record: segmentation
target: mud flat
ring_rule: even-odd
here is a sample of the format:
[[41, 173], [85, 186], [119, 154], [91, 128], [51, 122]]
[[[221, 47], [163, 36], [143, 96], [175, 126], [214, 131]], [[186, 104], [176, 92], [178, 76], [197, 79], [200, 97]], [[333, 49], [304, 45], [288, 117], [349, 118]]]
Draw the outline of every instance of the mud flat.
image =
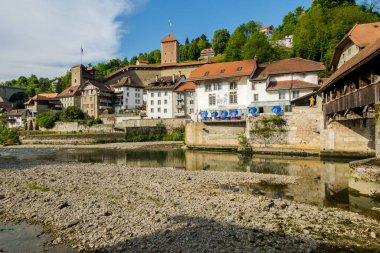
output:
[[50, 233], [52, 239], [49, 244], [66, 244], [80, 251], [113, 252], [380, 252], [380, 222], [355, 213], [333, 208], [325, 208], [284, 200], [279, 197], [271, 198], [253, 194], [245, 194], [237, 187], [232, 187], [244, 183], [297, 184], [297, 177], [265, 174], [205, 171], [188, 171], [165, 168], [132, 168], [124, 165], [68, 163], [33, 161], [17, 161], [5, 160], [0, 163], [0, 218], [6, 222], [17, 221], [26, 221], [42, 224]]

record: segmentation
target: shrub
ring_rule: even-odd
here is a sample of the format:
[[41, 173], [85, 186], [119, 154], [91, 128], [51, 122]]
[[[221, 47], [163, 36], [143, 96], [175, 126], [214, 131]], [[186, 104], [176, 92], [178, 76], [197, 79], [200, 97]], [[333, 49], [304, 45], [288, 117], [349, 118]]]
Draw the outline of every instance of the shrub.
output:
[[81, 120], [85, 119], [84, 118], [84, 113], [78, 107], [74, 106], [69, 106], [71, 107], [68, 107], [62, 112], [60, 116], [60, 120], [66, 122], [71, 122]]
[[54, 125], [55, 123], [58, 119], [57, 116], [59, 116], [55, 114], [50, 111], [48, 111], [43, 113], [42, 113], [38, 115], [36, 119], [38, 126], [43, 127], [47, 129], [51, 129]]
[[90, 127], [97, 124], [101, 124], [103, 123], [101, 119], [99, 118], [94, 118], [96, 119], [91, 119], [86, 121], [86, 125], [89, 127]]

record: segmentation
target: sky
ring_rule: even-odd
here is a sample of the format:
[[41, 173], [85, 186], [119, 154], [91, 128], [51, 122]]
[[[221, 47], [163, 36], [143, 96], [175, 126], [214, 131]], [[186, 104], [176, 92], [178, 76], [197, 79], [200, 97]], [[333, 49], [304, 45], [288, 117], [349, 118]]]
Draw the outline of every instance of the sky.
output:
[[[214, 31], [221, 28], [226, 28], [232, 33], [237, 26], [252, 20], [260, 22], [263, 26], [270, 25], [278, 26], [287, 13], [294, 10], [297, 6], [310, 7], [311, 0], [194, 0], [188, 1], [168, 0], [19, 0], [1, 0], [0, 5], [1, 14], [0, 19], [0, 82], [34, 74], [40, 77], [52, 78], [64, 75], [72, 66], [81, 62], [81, 48], [83, 48], [82, 64], [103, 62], [115, 58], [129, 58], [142, 52], [149, 52], [160, 47], [160, 41], [167, 33], [174, 33], [180, 43], [184, 43], [187, 36], [190, 40], [204, 33], [211, 41]], [[168, 26], [171, 20], [172, 27]]]

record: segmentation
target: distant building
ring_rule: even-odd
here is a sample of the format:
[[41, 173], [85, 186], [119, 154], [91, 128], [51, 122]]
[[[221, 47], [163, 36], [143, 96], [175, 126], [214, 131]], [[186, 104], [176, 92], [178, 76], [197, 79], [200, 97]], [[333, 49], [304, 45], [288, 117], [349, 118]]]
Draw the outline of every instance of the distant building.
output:
[[173, 34], [169, 34], [161, 40], [161, 64], [178, 63], [179, 63], [179, 44], [176, 38]]
[[184, 82], [186, 78], [184, 76], [176, 75], [168, 76], [156, 77], [156, 81], [151, 83], [146, 89], [147, 93], [146, 110], [148, 118], [174, 118], [175, 105], [174, 102], [176, 98], [174, 92], [177, 86]]
[[274, 25], [268, 25], [270, 26], [266, 26], [261, 28], [260, 29], [259, 31], [264, 33], [267, 38], [270, 39], [271, 39], [275, 30], [273, 26]]
[[174, 90], [174, 98], [175, 98], [173, 102], [175, 103], [174, 112], [174, 117], [179, 118], [191, 118], [195, 111], [195, 99], [196, 101], [195, 92], [195, 86], [196, 86], [194, 82], [190, 82], [186, 81], [177, 86]]
[[214, 50], [211, 48], [206, 48], [208, 49], [204, 49], [200, 52], [200, 56], [199, 59], [205, 59], [210, 57], [214, 57], [215, 55]]
[[342, 66], [346, 62], [354, 56], [361, 50], [367, 46], [371, 44], [380, 38], [380, 22], [374, 22], [376, 23], [359, 24], [355, 25], [345, 36], [339, 43], [336, 47], [332, 61], [331, 66], [332, 71], [334, 71]]
[[81, 93], [81, 109], [84, 113], [87, 118], [97, 118], [101, 113], [105, 111], [109, 111], [113, 110], [113, 92], [110, 87], [98, 81], [94, 80], [87, 80], [80, 89]]
[[259, 113], [271, 113], [272, 108], [275, 106], [281, 106], [284, 111], [290, 111], [290, 105], [292, 100], [293, 100], [311, 93], [320, 88], [318, 73], [327, 69], [322, 63], [300, 58], [292, 58], [266, 63], [260, 64], [255, 72], [250, 79], [251, 83], [248, 93], [251, 101], [249, 107], [255, 107]]
[[77, 65], [71, 68], [71, 86], [66, 89], [58, 95], [64, 109], [71, 106], [75, 106], [79, 108], [81, 107], [81, 94], [80, 90], [86, 80], [95, 80], [96, 74], [96, 70], [94, 67], [90, 67], [86, 68], [85, 66], [81, 65]]
[[114, 106], [115, 112], [117, 113], [121, 110], [125, 110], [134, 109], [143, 106], [143, 99], [144, 87], [140, 85], [133, 83], [131, 77], [126, 76], [118, 80], [117, 84], [110, 85], [115, 95]]
[[33, 117], [44, 112], [51, 110], [59, 111], [62, 110], [62, 105], [58, 96], [58, 93], [48, 93], [44, 94], [39, 94], [32, 97], [26, 102], [24, 103], [25, 107], [29, 110], [31, 116]]
[[28, 115], [28, 110], [26, 109], [14, 109], [7, 114], [7, 122], [8, 128], [23, 128]]

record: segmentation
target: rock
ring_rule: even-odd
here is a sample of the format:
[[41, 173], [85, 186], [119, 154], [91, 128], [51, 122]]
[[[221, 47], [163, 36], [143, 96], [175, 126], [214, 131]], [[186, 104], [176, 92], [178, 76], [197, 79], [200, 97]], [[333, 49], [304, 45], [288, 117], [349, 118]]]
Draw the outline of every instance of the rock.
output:
[[63, 202], [57, 207], [60, 209], [62, 209], [66, 207], [69, 207], [69, 203], [68, 205], [67, 201]]
[[4, 199], [5, 197], [5, 195], [1, 194], [0, 195], [0, 200]]
[[304, 229], [303, 232], [305, 234], [310, 234], [310, 230], [306, 229]]
[[377, 237], [376, 233], [375, 232], [371, 232], [370, 235], [371, 238], [376, 239]]
[[72, 227], [78, 224], [79, 224], [80, 221], [79, 220], [75, 220], [70, 222], [65, 226], [68, 228]]

